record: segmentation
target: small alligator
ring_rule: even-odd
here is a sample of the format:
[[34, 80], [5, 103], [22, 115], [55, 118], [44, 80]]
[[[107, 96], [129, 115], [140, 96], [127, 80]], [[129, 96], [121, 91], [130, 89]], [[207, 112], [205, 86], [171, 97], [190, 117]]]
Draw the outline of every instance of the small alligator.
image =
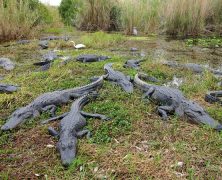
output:
[[49, 40], [47, 41], [56, 40], [62, 40], [67, 41], [71, 38], [68, 36], [46, 36], [48, 37], [43, 37], [39, 39], [42, 40]]
[[144, 61], [145, 60], [127, 60], [123, 66], [125, 68], [133, 68], [138, 70], [140, 67], [140, 63]]
[[90, 131], [86, 129], [82, 129], [86, 126], [87, 123], [85, 118], [90, 117], [99, 118], [103, 120], [110, 120], [106, 116], [98, 114], [92, 114], [81, 111], [84, 105], [86, 105], [93, 97], [93, 99], [97, 97], [97, 94], [91, 94], [89, 95], [85, 95], [79, 98], [73, 102], [70, 112], [66, 113], [61, 116], [47, 120], [42, 122], [42, 124], [45, 124], [52, 121], [62, 119], [60, 123], [60, 131], [58, 132], [51, 127], [49, 127], [49, 133], [53, 136], [58, 136], [59, 140], [57, 144], [57, 149], [60, 153], [61, 159], [63, 166], [68, 167], [75, 158], [76, 157], [77, 147], [77, 142], [78, 138], [80, 138], [86, 135], [88, 139], [90, 136]]
[[139, 73], [141, 74], [136, 74], [134, 81], [135, 85], [145, 92], [146, 93], [142, 96], [145, 97], [149, 98], [161, 106], [158, 107], [158, 112], [165, 121], [168, 117], [169, 112], [170, 113], [174, 113], [180, 117], [186, 118], [190, 121], [197, 124], [205, 124], [218, 131], [222, 131], [222, 125], [209, 116], [209, 114], [200, 106], [196, 103], [192, 101], [187, 100], [183, 95], [182, 92], [177, 89], [161, 86], [148, 84], [140, 79], [140, 78], [147, 77], [145, 76], [147, 75]]
[[17, 44], [24, 44], [22, 45], [27, 44], [28, 44], [32, 41], [28, 40], [19, 40], [18, 39]]
[[222, 97], [222, 91], [210, 91], [212, 92], [208, 92], [205, 96], [205, 101], [211, 103], [211, 104], [216, 103], [218, 103], [222, 105], [222, 100], [219, 98]]
[[112, 63], [107, 63], [109, 64], [105, 64], [104, 69], [105, 71], [108, 75], [106, 79], [122, 87], [122, 89], [126, 91], [128, 93], [132, 93], [133, 91], [133, 84], [130, 82], [131, 78], [126, 76], [121, 72], [113, 70], [112, 67]]
[[18, 86], [11, 85], [5, 84], [0, 83], [0, 92], [5, 93], [12, 93], [18, 90]]
[[84, 54], [86, 55], [81, 55], [76, 58], [76, 60], [84, 63], [91, 62], [103, 61], [111, 58], [108, 56], [101, 56], [90, 54]]
[[18, 109], [12, 113], [12, 114], [9, 119], [1, 128], [3, 130], [8, 130], [16, 128], [18, 126], [23, 123], [29, 118], [34, 118], [38, 116], [42, 112], [46, 111], [50, 111], [52, 116], [55, 116], [56, 107], [67, 103], [71, 100], [77, 98], [81, 96], [89, 93], [98, 89], [102, 86], [104, 78], [107, 76], [103, 75], [96, 81], [84, 86], [70, 89], [45, 93], [39, 96], [32, 102], [26, 106]]
[[9, 59], [7, 58], [0, 58], [0, 66], [4, 68], [4, 69], [9, 71], [10, 70], [14, 69], [15, 67], [14, 63]]
[[166, 61], [168, 62], [164, 62], [163, 64], [173, 68], [178, 67], [185, 68], [194, 72], [195, 73], [202, 73], [206, 70], [207, 70], [216, 75], [222, 75], [222, 71], [213, 69], [209, 67], [204, 66], [204, 65], [192, 63], [182, 64], [180, 64], [174, 61]]

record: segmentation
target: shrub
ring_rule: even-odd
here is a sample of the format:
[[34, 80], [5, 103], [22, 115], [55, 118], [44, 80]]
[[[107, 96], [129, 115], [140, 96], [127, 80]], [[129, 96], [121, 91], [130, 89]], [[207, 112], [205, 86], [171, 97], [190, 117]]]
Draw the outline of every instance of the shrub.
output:
[[66, 25], [74, 25], [75, 23], [76, 16], [77, 14], [80, 10], [82, 6], [82, 0], [62, 0], [62, 1], [59, 7], [59, 12], [63, 20]]

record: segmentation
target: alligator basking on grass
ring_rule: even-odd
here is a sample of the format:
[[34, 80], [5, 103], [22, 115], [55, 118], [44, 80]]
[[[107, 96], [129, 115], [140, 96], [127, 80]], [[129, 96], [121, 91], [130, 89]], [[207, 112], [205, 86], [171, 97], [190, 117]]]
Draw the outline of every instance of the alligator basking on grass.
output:
[[29, 118], [34, 118], [38, 116], [42, 112], [46, 111], [50, 111], [52, 116], [55, 116], [56, 107], [65, 104], [69, 102], [70, 100], [75, 99], [81, 96], [97, 90], [102, 86], [105, 75], [103, 75], [96, 81], [84, 86], [70, 89], [45, 93], [36, 98], [35, 100], [26, 106], [21, 108], [17, 110], [11, 115], [9, 119], [1, 128], [3, 130], [8, 130], [16, 128], [18, 126], [23, 123]]
[[81, 62], [86, 63], [94, 62], [103, 61], [111, 58], [108, 56], [102, 56], [90, 54], [83, 54], [85, 55], [81, 55], [76, 58], [76, 60]]
[[195, 73], [202, 73], [206, 70], [207, 70], [216, 75], [222, 75], [222, 71], [213, 69], [209, 67], [204, 66], [204, 65], [192, 63], [182, 64], [180, 64], [174, 61], [166, 61], [168, 62], [164, 62], [163, 64], [173, 68], [180, 67], [178, 68], [183, 68], [193, 71]]
[[130, 82], [131, 78], [126, 76], [121, 72], [113, 70], [112, 65], [112, 63], [107, 63], [109, 64], [105, 64], [104, 69], [105, 71], [108, 75], [106, 79], [122, 87], [122, 89], [126, 91], [128, 93], [132, 93], [133, 91], [133, 84]]
[[165, 121], [168, 117], [169, 112], [170, 113], [174, 113], [180, 117], [185, 118], [194, 123], [199, 124], [204, 124], [218, 131], [222, 131], [222, 125], [209, 116], [209, 114], [200, 106], [196, 103], [192, 101], [187, 100], [183, 95], [182, 92], [176, 89], [162, 86], [154, 85], [149, 84], [141, 80], [140, 78], [147, 77], [145, 76], [147, 75], [139, 73], [141, 74], [136, 74], [134, 81], [135, 85], [145, 92], [144, 97], [146, 97], [154, 101], [155, 102], [159, 105], [160, 105], [158, 108], [158, 112]]
[[0, 83], [0, 93], [12, 93], [17, 91], [18, 90], [18, 86], [11, 85], [5, 84]]
[[216, 103], [218, 103], [222, 105], [222, 100], [219, 98], [222, 97], [222, 91], [210, 91], [212, 92], [208, 92], [205, 96], [205, 101], [211, 103], [211, 104]]
[[123, 66], [124, 68], [128, 68], [139, 69], [140, 67], [140, 63], [144, 61], [145, 60], [127, 60]]
[[85, 118], [88, 117], [98, 118], [104, 120], [110, 120], [106, 116], [98, 114], [92, 114], [81, 111], [84, 105], [85, 105], [92, 99], [96, 98], [98, 94], [91, 94], [89, 95], [85, 95], [79, 98], [73, 102], [70, 112], [66, 113], [61, 116], [44, 121], [41, 123], [45, 124], [51, 121], [62, 119], [60, 123], [60, 131], [58, 132], [51, 127], [48, 129], [50, 134], [53, 136], [58, 136], [59, 140], [57, 144], [57, 149], [60, 153], [61, 159], [63, 166], [68, 167], [75, 158], [76, 157], [77, 147], [77, 142], [78, 138], [80, 138], [86, 135], [88, 139], [90, 136], [90, 131], [86, 129], [82, 129], [86, 126], [87, 123]]
[[47, 41], [56, 40], [62, 40], [67, 41], [71, 38], [68, 36], [46, 36], [48, 37], [43, 37], [39, 39], [42, 40], [49, 40]]

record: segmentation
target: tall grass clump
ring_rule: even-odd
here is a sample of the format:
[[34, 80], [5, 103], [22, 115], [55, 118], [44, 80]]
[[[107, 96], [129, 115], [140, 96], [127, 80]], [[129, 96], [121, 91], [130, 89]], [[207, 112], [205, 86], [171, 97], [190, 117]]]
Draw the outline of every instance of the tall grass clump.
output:
[[121, 10], [121, 14], [122, 26], [126, 33], [126, 34], [130, 34], [132, 33], [133, 27], [137, 27], [138, 30], [144, 33], [146, 33], [155, 32], [158, 28], [160, 19], [159, 18], [159, 9], [162, 1], [160, 0], [144, 0], [140, 1], [136, 0], [121, 0], [120, 2]]
[[210, 7], [211, 0], [172, 0], [168, 0], [164, 8], [166, 12], [162, 15], [165, 17], [165, 26], [167, 34], [174, 35], [183, 35], [181, 36], [193, 35], [191, 36], [199, 35], [204, 28], [207, 16], [209, 15]]
[[83, 7], [79, 14], [77, 16], [77, 22], [76, 24], [79, 29], [84, 30], [94, 31], [97, 30], [109, 30], [112, 23], [111, 13], [112, 9], [114, 13], [115, 13], [113, 9], [116, 5], [117, 0], [85, 0], [83, 4]]
[[211, 15], [212, 13], [212, 21], [214, 25], [215, 23], [215, 31], [218, 33], [220, 34], [218, 35], [222, 35], [222, 0], [211, 0], [211, 4], [212, 8], [211, 13], [212, 11]]
[[6, 41], [15, 39], [24, 38], [35, 35], [37, 33], [37, 29], [39, 29], [38, 25], [42, 23], [43, 22], [49, 23], [51, 20], [51, 18], [48, 12], [47, 13], [47, 8], [36, 0], [0, 0], [0, 41]]
[[82, 37], [81, 39], [83, 43], [87, 45], [87, 47], [98, 48], [106, 48], [114, 46], [115, 44], [123, 42], [126, 39], [120, 34], [108, 34], [101, 31], [97, 32], [91, 34], [88, 34]]

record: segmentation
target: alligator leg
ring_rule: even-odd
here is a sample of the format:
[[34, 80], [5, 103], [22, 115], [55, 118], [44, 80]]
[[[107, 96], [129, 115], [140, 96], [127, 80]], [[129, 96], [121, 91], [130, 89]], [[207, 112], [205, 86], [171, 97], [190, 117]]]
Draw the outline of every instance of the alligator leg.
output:
[[143, 99], [148, 98], [150, 98], [154, 92], [156, 90], [154, 89], [156, 88], [153, 87], [149, 88], [149, 90], [145, 93], [144, 93], [142, 97]]
[[42, 107], [42, 111], [50, 111], [51, 116], [54, 117], [55, 117], [55, 112], [57, 107], [54, 105], [51, 105], [47, 106], [43, 108]]
[[60, 120], [69, 114], [68, 113], [68, 112], [65, 113], [56, 117], [51, 118], [47, 120], [41, 122], [41, 124], [46, 124], [52, 121]]
[[55, 128], [49, 127], [48, 130], [49, 134], [54, 137], [58, 137], [59, 136], [59, 132], [54, 129]]
[[173, 106], [159, 106], [157, 110], [158, 110], [158, 112], [162, 118], [163, 120], [167, 120], [168, 117], [167, 112], [169, 112], [173, 111]]
[[99, 114], [95, 114], [87, 113], [83, 111], [80, 112], [82, 116], [83, 115], [84, 117], [93, 118], [97, 118], [103, 120], [109, 120], [111, 119], [107, 117], [107, 116]]
[[77, 138], [81, 138], [85, 136], [85, 134], [88, 140], [91, 136], [91, 132], [89, 130], [85, 129], [86, 130], [82, 130], [78, 132], [77, 132], [76, 136], [77, 134]]

